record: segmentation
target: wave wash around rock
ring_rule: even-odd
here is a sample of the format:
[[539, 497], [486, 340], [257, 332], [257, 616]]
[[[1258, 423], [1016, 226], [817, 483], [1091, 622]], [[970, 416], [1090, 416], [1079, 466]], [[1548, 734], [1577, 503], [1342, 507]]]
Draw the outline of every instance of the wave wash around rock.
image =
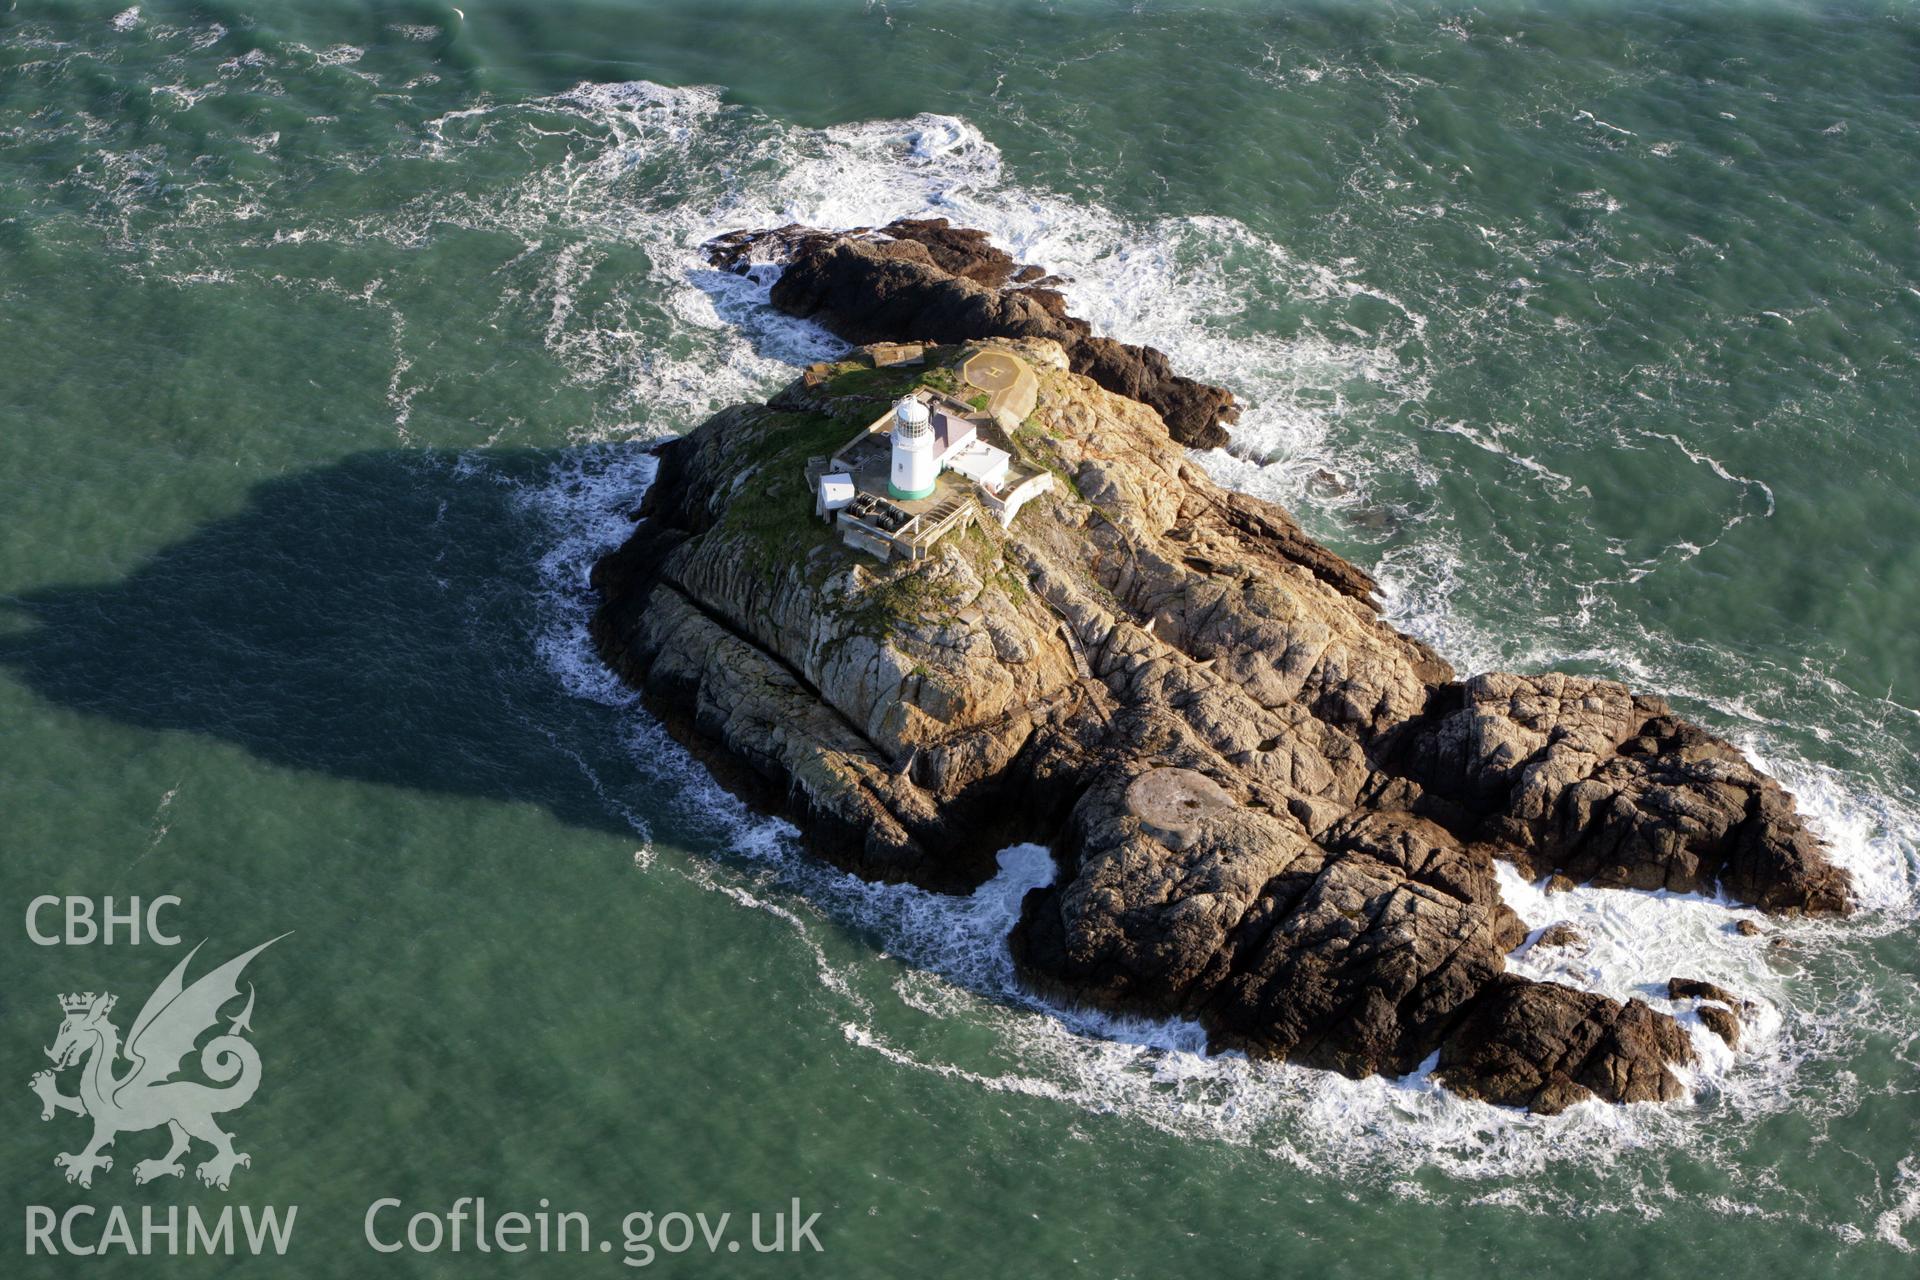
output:
[[[795, 818], [818, 854], [860, 875], [962, 892], [990, 876], [996, 850], [1023, 839], [1050, 842], [1060, 872], [1028, 896], [1011, 944], [1025, 981], [1048, 996], [1119, 1011], [1197, 1019], [1213, 1046], [1360, 1075], [1408, 1073], [1437, 1054], [1436, 1076], [1457, 1093], [1552, 1114], [1583, 1100], [1670, 1101], [1684, 1092], [1671, 1067], [1691, 1061], [1689, 1035], [1665, 1012], [1505, 972], [1505, 957], [1530, 930], [1499, 897], [1493, 859], [1620, 890], [1716, 891], [1776, 913], [1846, 913], [1851, 883], [1798, 818], [1791, 798], [1725, 742], [1674, 716], [1663, 701], [1600, 678], [1494, 673], [1461, 680], [1435, 652], [1380, 619], [1368, 575], [1308, 538], [1285, 510], [1213, 484], [1151, 402], [1168, 399], [1074, 358], [1075, 330], [1057, 301], [1032, 302], [1038, 271], [1018, 267], [976, 233], [921, 222], [842, 235], [797, 228], [724, 238], [715, 259], [741, 270], [770, 247], [790, 261], [773, 301], [865, 339], [936, 340], [923, 367], [818, 366], [763, 405], [734, 406], [665, 446], [634, 537], [596, 565], [595, 640], [605, 658], [732, 787]], [[987, 521], [936, 545], [927, 559], [883, 564], [848, 548], [813, 514], [805, 461], [829, 452], [916, 384], [941, 381], [982, 346], [1014, 352], [1039, 374], [1039, 407], [1009, 436], [1026, 462], [1051, 469], [1059, 482], [1006, 529]], [[1068, 328], [1007, 336], [996, 325], [1030, 308]]]

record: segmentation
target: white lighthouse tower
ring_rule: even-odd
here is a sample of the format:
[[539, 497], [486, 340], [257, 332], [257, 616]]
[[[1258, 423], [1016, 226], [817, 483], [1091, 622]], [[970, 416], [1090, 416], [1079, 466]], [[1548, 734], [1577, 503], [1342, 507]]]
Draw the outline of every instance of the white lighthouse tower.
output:
[[889, 494], [898, 499], [919, 499], [931, 496], [934, 491], [938, 472], [928, 407], [917, 399], [909, 397], [897, 402], [892, 437]]

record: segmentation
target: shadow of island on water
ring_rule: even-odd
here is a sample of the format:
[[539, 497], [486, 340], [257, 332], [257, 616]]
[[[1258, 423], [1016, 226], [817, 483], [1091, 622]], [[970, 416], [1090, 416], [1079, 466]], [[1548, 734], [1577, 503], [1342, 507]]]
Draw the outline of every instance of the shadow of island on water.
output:
[[[150, 730], [187, 732], [230, 741], [276, 765], [390, 786], [543, 806], [567, 824], [632, 836], [635, 826], [603, 785], [627, 791], [634, 762], [623, 754], [623, 707], [569, 695], [540, 645], [555, 589], [585, 591], [585, 582], [548, 582], [540, 564], [557, 534], [529, 495], [579, 464], [579, 455], [533, 451], [423, 452], [370, 452], [259, 484], [239, 513], [209, 523], [114, 583], [36, 588], [0, 602], [14, 627], [0, 639], [0, 667], [50, 703]], [[612, 498], [631, 507], [638, 492]]]
[[[113, 583], [45, 586], [0, 599], [10, 630], [0, 636], [0, 668], [53, 705], [155, 732], [181, 732], [231, 742], [271, 765], [412, 791], [539, 806], [568, 826], [631, 840], [643, 839], [770, 878], [811, 903], [829, 927], [908, 967], [928, 967], [992, 1002], [1053, 1010], [1014, 981], [998, 926], [1000, 898], [1018, 898], [1052, 867], [1023, 856], [971, 896], [985, 932], [967, 942], [899, 933], [930, 891], [869, 884], [809, 859], [765, 858], [769, 826], [750, 820], [741, 846], [743, 806], [719, 799], [706, 769], [597, 663], [584, 636], [590, 564], [609, 538], [622, 537], [652, 467], [633, 444], [572, 451], [376, 451], [258, 484], [239, 513], [210, 522]], [[1157, 1037], [1156, 1028], [1120, 1020], [1081, 1028], [1104, 1038]], [[983, 967], [981, 947], [999, 954]]]

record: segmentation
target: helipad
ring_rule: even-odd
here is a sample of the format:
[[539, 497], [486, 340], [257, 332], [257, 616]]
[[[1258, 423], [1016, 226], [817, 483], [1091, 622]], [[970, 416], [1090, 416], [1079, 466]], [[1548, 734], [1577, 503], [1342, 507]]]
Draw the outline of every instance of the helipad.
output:
[[988, 395], [988, 411], [997, 416], [1004, 412], [1018, 422], [1031, 414], [1037, 402], [1038, 391], [1037, 378], [1025, 362], [1005, 352], [981, 351], [968, 358], [960, 370], [966, 383]]

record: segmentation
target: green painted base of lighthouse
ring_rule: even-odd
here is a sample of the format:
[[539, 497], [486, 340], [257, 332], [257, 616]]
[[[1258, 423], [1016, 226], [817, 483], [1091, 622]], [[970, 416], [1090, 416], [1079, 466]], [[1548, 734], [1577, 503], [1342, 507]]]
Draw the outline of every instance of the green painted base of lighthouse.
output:
[[894, 485], [890, 480], [888, 484], [888, 493], [892, 498], [904, 500], [918, 500], [932, 496], [936, 489], [937, 485], [930, 485], [918, 491], [903, 490]]

